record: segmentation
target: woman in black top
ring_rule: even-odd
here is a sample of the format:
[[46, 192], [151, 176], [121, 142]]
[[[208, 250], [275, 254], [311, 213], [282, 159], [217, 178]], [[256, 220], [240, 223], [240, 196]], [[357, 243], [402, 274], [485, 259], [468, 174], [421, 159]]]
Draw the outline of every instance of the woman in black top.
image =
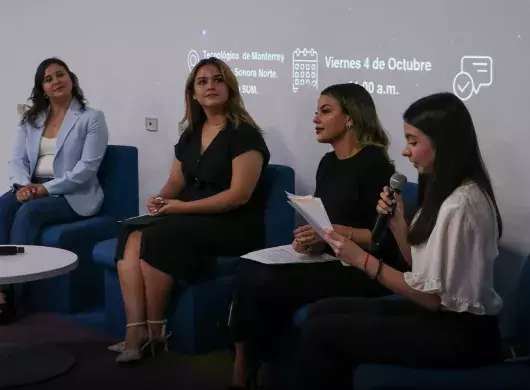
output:
[[[378, 200], [381, 187], [387, 185], [394, 170], [387, 153], [388, 139], [379, 121], [371, 95], [363, 87], [356, 84], [341, 84], [326, 88], [319, 98], [317, 111], [314, 120], [318, 142], [331, 144], [334, 150], [323, 157], [317, 171], [315, 196], [321, 198], [335, 230], [364, 247], [368, 247], [371, 241], [371, 233], [377, 214], [374, 208]], [[341, 296], [361, 296], [376, 297], [389, 294], [388, 290], [355, 268], [345, 267], [339, 262], [303, 264], [268, 265], [246, 260], [239, 268], [237, 288], [231, 322], [236, 353], [233, 378], [234, 388], [244, 388], [247, 372], [247, 357], [257, 360], [268, 360], [274, 357], [282, 335], [289, 326], [294, 311], [301, 306], [326, 297]], [[293, 248], [300, 253], [331, 251], [322, 238], [309, 226], [302, 226], [294, 231]], [[406, 267], [390, 234], [380, 247], [381, 256], [389, 263], [398, 268]]]
[[158, 195], [150, 198], [147, 203], [148, 212], [155, 217], [141, 229], [137, 226], [125, 229], [119, 238], [117, 253], [117, 266], [127, 319], [127, 329], [125, 341], [108, 348], [118, 353], [117, 362], [128, 362], [140, 359], [145, 348], [150, 345], [153, 353], [156, 344], [163, 343], [167, 346], [165, 311], [174, 279], [192, 281], [204, 273], [218, 255], [237, 256], [264, 246], [264, 197], [259, 178], [269, 159], [269, 152], [259, 129], [245, 109], [240, 95], [236, 78], [228, 66], [217, 58], [209, 58], [199, 62], [189, 76], [185, 90], [186, 112], [183, 122], [188, 123], [175, 148], [175, 158], [169, 179]]

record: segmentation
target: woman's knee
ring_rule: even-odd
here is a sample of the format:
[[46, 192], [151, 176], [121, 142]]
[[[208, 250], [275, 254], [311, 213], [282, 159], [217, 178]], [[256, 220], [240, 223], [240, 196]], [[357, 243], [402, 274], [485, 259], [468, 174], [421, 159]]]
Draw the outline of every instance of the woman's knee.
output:
[[131, 242], [135, 244], [135, 245], [139, 245], [141, 241], [142, 237], [142, 232], [141, 230], [137, 230], [130, 233], [128, 238], [128, 242]]
[[140, 265], [143, 273], [146, 274], [150, 274], [159, 275], [163, 277], [166, 276], [170, 277], [171, 275], [159, 269], [143, 259], [140, 260]]
[[142, 232], [140, 231], [134, 231], [128, 235], [126, 246], [126, 250], [139, 250], [141, 245], [142, 236]]
[[14, 217], [13, 223], [11, 227], [10, 236], [12, 244], [27, 245], [35, 244], [35, 241], [42, 228], [53, 221], [53, 218], [47, 210], [43, 210], [37, 202], [38, 201], [31, 201], [21, 205]]
[[9, 191], [0, 196], [0, 216], [3, 216], [4, 214], [8, 214], [17, 210], [20, 208], [21, 204], [16, 198], [16, 194], [10, 191]]
[[125, 245], [124, 254], [122, 259], [120, 259], [120, 262], [126, 261], [127, 262], [134, 262], [139, 264], [140, 260], [140, 250], [142, 238], [142, 231], [133, 231], [128, 235], [127, 240]]
[[30, 224], [33, 226], [41, 224], [44, 219], [41, 211], [36, 202], [31, 201], [23, 204], [21, 206], [16, 213], [15, 220], [14, 224]]
[[9, 238], [13, 223], [17, 212], [21, 206], [17, 199], [15, 193], [9, 192], [0, 197], [0, 244], [4, 245], [9, 244]]

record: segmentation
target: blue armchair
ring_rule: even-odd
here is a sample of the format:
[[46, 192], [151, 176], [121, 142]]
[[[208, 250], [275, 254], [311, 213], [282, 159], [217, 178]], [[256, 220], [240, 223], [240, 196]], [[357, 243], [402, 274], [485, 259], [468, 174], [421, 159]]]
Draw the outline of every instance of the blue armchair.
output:
[[56, 247], [66, 249], [76, 253], [79, 259], [78, 268], [69, 274], [30, 283], [24, 286], [25, 303], [33, 310], [58, 312], [63, 313], [77, 313], [103, 305], [104, 292], [103, 271], [92, 263], [92, 252], [96, 243], [116, 235], [117, 220], [138, 215], [139, 199], [138, 168], [138, 152], [135, 147], [127, 146], [109, 145], [99, 170], [98, 177], [104, 192], [104, 200], [101, 211], [96, 216], [72, 223], [52, 225], [44, 228], [39, 238], [38, 245]]
[[[177, 284], [172, 297], [174, 302], [168, 309], [169, 329], [172, 333], [170, 344], [182, 353], [197, 354], [228, 347], [230, 343], [230, 335], [228, 325], [229, 306], [232, 298], [236, 268], [239, 258], [229, 257], [219, 257], [212, 275], [207, 275], [202, 282], [193, 285]], [[294, 170], [289, 167], [271, 164], [265, 170], [263, 179], [268, 192], [265, 217], [266, 229], [266, 246], [270, 247], [291, 243], [294, 224], [294, 210], [286, 201], [285, 190], [294, 194]], [[115, 255], [116, 238], [100, 242], [94, 249], [93, 256], [95, 262], [103, 266], [105, 270], [105, 319], [107, 330], [114, 338], [123, 339], [126, 322], [121, 292], [114, 259]]]
[[389, 390], [393, 389], [426, 390], [447, 390], [451, 389], [468, 390], [517, 390], [530, 389], [530, 339], [530, 256], [528, 256], [520, 275], [516, 294], [515, 307], [516, 311], [515, 316], [516, 345], [520, 346], [524, 352], [522, 361], [517, 362], [518, 358], [502, 364], [467, 370], [430, 370], [407, 368], [391, 365], [363, 365], [357, 368], [354, 373], [354, 390]]

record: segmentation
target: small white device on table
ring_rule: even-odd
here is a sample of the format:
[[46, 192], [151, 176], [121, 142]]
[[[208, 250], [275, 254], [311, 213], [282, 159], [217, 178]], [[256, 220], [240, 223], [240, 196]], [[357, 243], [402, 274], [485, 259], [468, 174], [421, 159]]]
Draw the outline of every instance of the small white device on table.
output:
[[[68, 371], [75, 364], [75, 358], [64, 350], [48, 345], [23, 345], [16, 343], [8, 343], [2, 342], [0, 346], [0, 388], [19, 386], [54, 378]], [[39, 246], [19, 246], [24, 252], [11, 255], [0, 255], [0, 280], [0, 285], [6, 285], [34, 281], [53, 277], [68, 273], [76, 268], [78, 264], [78, 258], [75, 253], [58, 248]], [[0, 254], [8, 253], [6, 251], [2, 251], [0, 245]]]

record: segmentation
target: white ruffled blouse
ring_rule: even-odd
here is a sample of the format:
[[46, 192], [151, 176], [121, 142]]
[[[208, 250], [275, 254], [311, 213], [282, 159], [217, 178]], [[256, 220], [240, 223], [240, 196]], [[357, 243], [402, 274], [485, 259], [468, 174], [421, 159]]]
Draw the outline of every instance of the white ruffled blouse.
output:
[[494, 263], [498, 253], [498, 227], [494, 206], [475, 183], [469, 183], [458, 188], [442, 203], [435, 226], [428, 240], [422, 244], [411, 248], [412, 258], [412, 271], [404, 274], [405, 281], [412, 288], [423, 292], [440, 296], [442, 305], [446, 310], [485, 315], [497, 315], [503, 307], [503, 300], [494, 289]]

